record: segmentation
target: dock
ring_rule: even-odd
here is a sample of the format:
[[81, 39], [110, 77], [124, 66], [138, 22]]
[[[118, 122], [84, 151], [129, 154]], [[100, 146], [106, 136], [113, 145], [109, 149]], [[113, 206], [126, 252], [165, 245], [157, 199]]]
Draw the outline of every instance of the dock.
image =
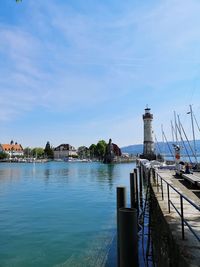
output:
[[182, 176], [184, 179], [197, 186], [200, 187], [200, 173], [196, 173], [188, 174], [183, 173]]
[[[166, 170], [153, 169], [153, 175], [151, 175], [151, 186], [154, 197], [154, 203], [160, 213], [159, 215], [154, 214], [154, 216], [162, 216], [165, 226], [160, 229], [165, 229], [168, 234], [164, 235], [168, 240], [168, 248], [169, 254], [173, 257], [171, 266], [185, 266], [200, 267], [200, 189], [196, 186], [200, 184], [200, 174], [195, 175], [191, 174], [184, 174], [180, 177], [176, 176], [174, 170]], [[161, 261], [159, 266], [168, 266], [167, 263]], [[158, 219], [158, 231], [159, 231], [159, 223], [160, 219]], [[160, 239], [162, 235], [160, 232]], [[159, 239], [159, 232], [158, 236]]]

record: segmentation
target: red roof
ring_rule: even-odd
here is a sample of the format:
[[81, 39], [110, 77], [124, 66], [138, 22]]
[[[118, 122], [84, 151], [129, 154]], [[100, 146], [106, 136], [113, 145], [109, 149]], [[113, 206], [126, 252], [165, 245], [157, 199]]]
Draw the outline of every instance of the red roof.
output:
[[1, 144], [2, 147], [4, 151], [23, 151], [23, 149], [21, 145], [19, 144], [11, 144], [13, 145], [9, 144]]

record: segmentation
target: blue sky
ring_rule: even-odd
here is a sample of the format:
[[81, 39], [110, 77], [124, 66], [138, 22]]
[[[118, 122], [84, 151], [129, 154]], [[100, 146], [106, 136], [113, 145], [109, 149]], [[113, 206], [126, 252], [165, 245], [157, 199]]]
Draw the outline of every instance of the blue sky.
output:
[[54, 147], [62, 143], [69, 143], [77, 147], [81, 145], [89, 145], [99, 140], [112, 138], [114, 142], [121, 146], [143, 142], [143, 131], [142, 114], [147, 103], [151, 107], [154, 117], [154, 129], [157, 139], [161, 139], [161, 124], [163, 124], [166, 135], [171, 138], [170, 121], [173, 117], [174, 109], [179, 114], [190, 137], [188, 107], [191, 103], [197, 118], [200, 123], [200, 17], [200, 0], [170, 0], [162, 1], [150, 0], [146, 1], [132, 0], [121, 1], [115, 0], [67, 0], [44, 0], [40, 1], [30, 0], [24, 0], [17, 5], [14, 0], [1, 0], [0, 6], [0, 143], [6, 143], [13, 139], [25, 146], [44, 146], [48, 139]]

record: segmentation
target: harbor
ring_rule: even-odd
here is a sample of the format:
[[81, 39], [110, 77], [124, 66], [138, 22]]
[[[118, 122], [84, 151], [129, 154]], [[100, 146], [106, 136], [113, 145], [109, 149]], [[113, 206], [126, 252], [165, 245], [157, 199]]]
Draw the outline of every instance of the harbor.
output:
[[200, 89], [200, 0], [141, 1], [57, 0], [8, 0], [0, 2], [0, 183], [0, 267], [200, 267]]
[[[183, 267], [198, 267], [200, 260], [199, 252], [200, 242], [200, 172], [186, 162], [182, 161], [180, 147], [174, 144], [174, 161], [165, 161], [157, 159], [152, 132], [153, 115], [150, 108], [146, 108], [143, 117], [144, 132], [143, 153], [133, 158], [122, 157], [120, 148], [110, 140], [107, 145], [103, 140], [98, 142], [105, 145], [105, 150], [103, 157], [90, 160], [89, 150], [84, 147], [81, 148], [81, 153], [77, 154], [75, 148], [64, 144], [54, 149], [56, 153], [55, 159], [34, 159], [30, 160], [25, 158], [15, 162], [15, 159], [1, 163], [0, 176], [0, 211], [3, 216], [0, 221], [0, 232], [3, 247], [0, 251], [0, 265], [22, 267], [28, 266], [105, 267], [168, 267], [172, 266]], [[5, 146], [12, 149], [12, 144]], [[74, 157], [69, 156], [72, 150]], [[21, 148], [20, 153], [24, 153]]]

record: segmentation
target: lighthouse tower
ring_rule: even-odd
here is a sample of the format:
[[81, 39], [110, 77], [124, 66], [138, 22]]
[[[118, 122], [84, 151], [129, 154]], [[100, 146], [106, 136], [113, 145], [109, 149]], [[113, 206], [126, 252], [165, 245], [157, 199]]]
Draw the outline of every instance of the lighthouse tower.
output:
[[152, 160], [156, 158], [156, 156], [154, 150], [153, 132], [152, 125], [153, 118], [153, 114], [150, 113], [151, 109], [147, 107], [145, 110], [145, 114], [143, 115], [144, 127], [144, 136], [143, 153], [142, 158], [149, 159], [147, 160]]

